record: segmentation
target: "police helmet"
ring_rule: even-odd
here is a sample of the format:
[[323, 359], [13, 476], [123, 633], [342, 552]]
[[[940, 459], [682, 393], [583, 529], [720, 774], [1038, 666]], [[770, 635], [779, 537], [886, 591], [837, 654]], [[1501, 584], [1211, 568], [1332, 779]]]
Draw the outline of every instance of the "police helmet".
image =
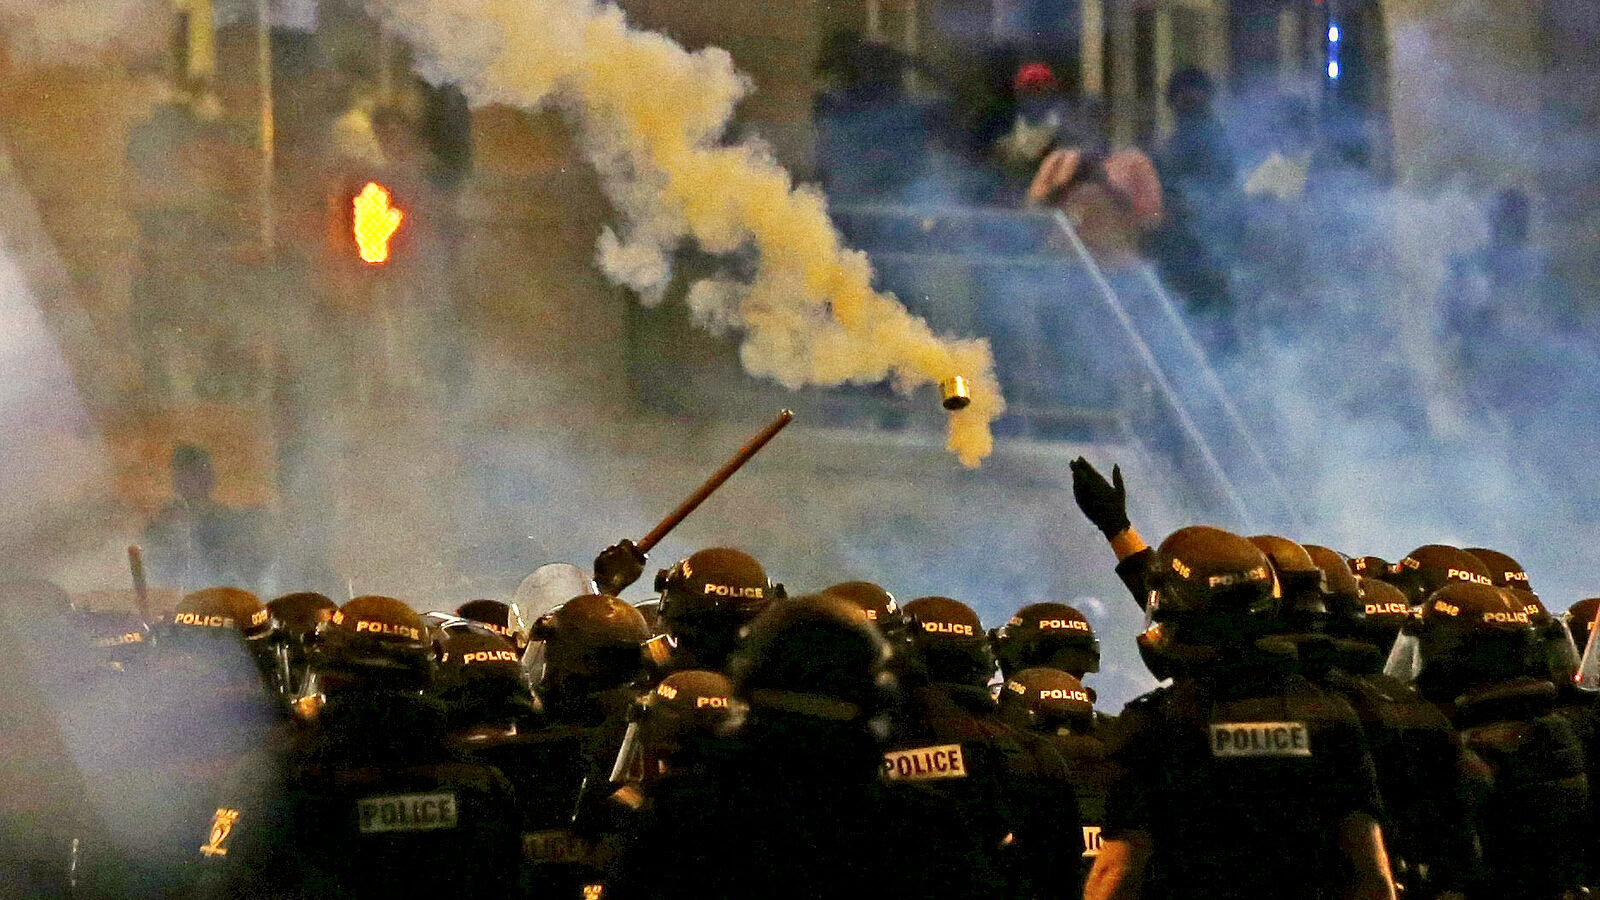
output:
[[909, 629], [905, 614], [892, 595], [887, 590], [873, 582], [865, 581], [852, 581], [833, 585], [823, 590], [819, 596], [841, 600], [859, 607], [866, 616], [893, 645], [909, 638]]
[[526, 648], [518, 630], [513, 626], [513, 613], [509, 604], [497, 600], [487, 599], [475, 599], [462, 604], [456, 609], [456, 616], [479, 623], [490, 630], [512, 642], [519, 651]]
[[1319, 624], [1325, 620], [1329, 611], [1326, 603], [1327, 579], [1322, 569], [1303, 546], [1286, 538], [1274, 535], [1256, 535], [1247, 539], [1267, 556], [1279, 581], [1285, 620], [1291, 627], [1304, 628]]
[[1488, 569], [1491, 580], [1496, 587], [1511, 588], [1532, 592], [1528, 574], [1522, 565], [1510, 556], [1495, 550], [1484, 548], [1465, 548], [1466, 552], [1479, 559]]
[[1398, 588], [1388, 582], [1374, 578], [1358, 577], [1358, 583], [1364, 598], [1363, 609], [1365, 621], [1370, 628], [1379, 633], [1388, 632], [1391, 637], [1414, 618], [1412, 607], [1404, 593]]
[[1452, 582], [1470, 583], [1493, 587], [1489, 568], [1475, 556], [1453, 546], [1431, 543], [1413, 550], [1392, 567], [1390, 574], [1384, 579], [1402, 590], [1413, 607], [1420, 605], [1437, 590]]
[[1415, 678], [1419, 691], [1435, 702], [1447, 702], [1474, 686], [1534, 674], [1543, 664], [1535, 662], [1536, 636], [1527, 611], [1494, 586], [1457, 581], [1439, 588], [1426, 599], [1418, 616], [1398, 640], [1385, 673], [1404, 678], [1402, 645], [1409, 638], [1415, 638]]
[[1245, 538], [1210, 526], [1190, 526], [1173, 533], [1158, 547], [1149, 581], [1151, 591], [1146, 606], [1146, 628], [1135, 640], [1142, 658], [1154, 676], [1163, 680], [1188, 668], [1214, 663], [1222, 650], [1241, 650], [1276, 630], [1280, 608], [1279, 586], [1266, 554]]
[[523, 719], [534, 715], [538, 710], [531, 688], [524, 676], [520, 658], [511, 639], [474, 622], [440, 629], [432, 641], [437, 667], [434, 690], [449, 710], [455, 727], [474, 725], [490, 720]]
[[573, 598], [535, 622], [530, 635], [543, 656], [532, 675], [546, 688], [561, 679], [576, 678], [607, 686], [623, 685], [637, 679], [644, 673], [641, 647], [651, 636], [643, 615], [637, 609], [612, 595], [590, 594]]
[[1597, 615], [1600, 615], [1600, 596], [1578, 601], [1572, 605], [1562, 617], [1563, 621], [1578, 648], [1587, 648], [1591, 633], [1595, 630]]
[[1088, 691], [1075, 676], [1061, 670], [1045, 667], [1034, 667], [1017, 672], [1008, 678], [1000, 691], [998, 707], [1000, 717], [1014, 727], [1046, 733], [1056, 733], [1062, 730], [1079, 731], [1087, 728], [1093, 719], [1093, 700]]
[[991, 641], [1002, 672], [1008, 676], [1034, 666], [1046, 666], [1074, 673], [1081, 678], [1082, 674], [1099, 672], [1100, 646], [1091, 624], [1080, 611], [1064, 603], [1042, 602], [1025, 605], [1003, 626], [993, 632]]
[[1378, 579], [1387, 578], [1394, 565], [1379, 557], [1369, 555], [1351, 558], [1349, 564], [1352, 574], [1360, 577]]
[[892, 657], [891, 647], [858, 607], [836, 599], [812, 596], [773, 605], [752, 622], [745, 639], [731, 660], [730, 673], [734, 696], [747, 705], [751, 716], [804, 721], [826, 726], [865, 726], [878, 741], [886, 735], [885, 715], [894, 704], [897, 683], [888, 666]]
[[242, 589], [230, 587], [212, 587], [191, 592], [183, 596], [168, 621], [167, 636], [181, 641], [192, 637], [219, 632], [235, 632], [252, 642], [266, 639], [272, 634], [274, 625], [271, 613], [255, 594]]
[[434, 660], [425, 622], [410, 606], [395, 598], [375, 595], [363, 595], [350, 600], [319, 626], [311, 655], [311, 668], [317, 675], [321, 691], [347, 680], [362, 687], [424, 690], [432, 681]]
[[915, 599], [906, 604], [904, 610], [910, 624], [913, 655], [933, 681], [955, 684], [987, 685], [996, 668], [994, 655], [977, 613], [966, 604], [948, 597], [930, 596]]
[[661, 596], [661, 623], [676, 644], [675, 657], [691, 661], [695, 667], [721, 669], [738, 643], [741, 629], [759, 615], [773, 600], [782, 597], [782, 586], [771, 583], [759, 562], [744, 552], [729, 548], [711, 548], [698, 551], [658, 574], [655, 585]]
[[338, 605], [327, 596], [316, 592], [295, 592], [280, 596], [266, 604], [283, 635], [302, 639], [314, 633], [319, 625], [331, 618], [334, 612], [338, 610]]
[[1202, 620], [1217, 623], [1215, 627], [1196, 628], [1193, 636], [1201, 637], [1203, 632], [1221, 639], [1231, 635], [1242, 638], [1258, 637], [1279, 609], [1280, 591], [1267, 556], [1247, 540], [1229, 532], [1209, 526], [1189, 526], [1170, 535], [1157, 549], [1151, 582], [1150, 615], [1154, 622], [1185, 622], [1186, 630]]
[[752, 620], [774, 599], [777, 592], [759, 562], [744, 552], [730, 548], [710, 548], [698, 551], [669, 568], [658, 572], [655, 587], [661, 595], [661, 615], [670, 632], [675, 625], [709, 616], [729, 615], [744, 623]]
[[299, 693], [304, 684], [310, 644], [314, 639], [319, 626], [330, 619], [338, 609], [338, 605], [325, 595], [314, 592], [296, 592], [283, 595], [267, 603], [267, 607], [276, 623], [277, 677], [280, 692], [292, 696]]
[[1302, 546], [1313, 561], [1324, 574], [1325, 600], [1331, 621], [1336, 621], [1342, 626], [1357, 621], [1362, 613], [1362, 592], [1356, 576], [1352, 572], [1347, 558], [1338, 552], [1324, 546], [1308, 544]]
[[633, 717], [639, 726], [639, 740], [646, 758], [645, 774], [662, 770], [683, 752], [694, 753], [715, 739], [732, 717], [735, 707], [731, 680], [720, 673], [703, 670], [683, 670], [669, 675], [638, 701]]

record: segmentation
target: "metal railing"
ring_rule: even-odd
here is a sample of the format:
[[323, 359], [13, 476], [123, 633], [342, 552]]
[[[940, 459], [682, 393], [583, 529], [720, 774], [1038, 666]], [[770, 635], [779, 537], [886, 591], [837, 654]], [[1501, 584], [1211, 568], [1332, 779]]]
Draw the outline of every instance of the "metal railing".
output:
[[[929, 316], [935, 325], [979, 334], [971, 312], [977, 301], [944, 299], [945, 305], [964, 302], [968, 313], [953, 313], [903, 276], [919, 269], [969, 272], [969, 282], [979, 291], [1000, 272], [1031, 273], [1047, 279], [1051, 272], [1062, 273], [1058, 287], [1065, 295], [1087, 289], [1098, 296], [1122, 337], [1121, 351], [1095, 340], [1073, 349], [1079, 354], [1132, 360], [1137, 366], [1123, 376], [1147, 379], [1207, 480], [1211, 481], [1227, 515], [1237, 517], [1240, 527], [1256, 531], [1268, 520], [1299, 532], [1304, 524], [1304, 515], [1173, 299], [1151, 267], [1142, 265], [1109, 279], [1063, 215], [997, 208], [899, 206], [892, 204], [842, 204], [833, 208], [834, 219], [852, 246], [866, 251], [877, 267], [883, 287], [896, 291], [916, 312]], [[1077, 314], [1087, 319], [1091, 314], [1079, 304]]]

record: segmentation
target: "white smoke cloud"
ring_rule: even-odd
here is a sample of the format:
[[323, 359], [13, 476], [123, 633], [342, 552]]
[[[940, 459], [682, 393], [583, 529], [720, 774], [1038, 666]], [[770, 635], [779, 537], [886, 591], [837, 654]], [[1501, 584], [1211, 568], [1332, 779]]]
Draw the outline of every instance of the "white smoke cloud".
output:
[[754, 253], [754, 273], [746, 282], [719, 281], [690, 289], [696, 320], [721, 328], [736, 323], [745, 333], [740, 355], [747, 370], [791, 388], [891, 380], [902, 392], [964, 374], [972, 384], [972, 404], [951, 416], [948, 445], [967, 466], [974, 466], [993, 449], [989, 425], [1004, 409], [986, 341], [942, 339], [894, 298], [871, 289], [872, 270], [864, 254], [843, 248], [820, 193], [798, 186], [762, 144], [721, 142], [736, 105], [752, 88], [726, 51], [713, 47], [691, 53], [665, 36], [631, 28], [617, 6], [583, 0], [376, 0], [375, 13], [418, 48], [425, 76], [459, 83], [475, 103], [504, 103], [526, 108], [557, 105], [579, 125], [583, 146], [622, 221], [600, 237], [598, 261], [611, 278], [655, 300], [671, 278], [670, 256], [688, 241], [713, 254]]

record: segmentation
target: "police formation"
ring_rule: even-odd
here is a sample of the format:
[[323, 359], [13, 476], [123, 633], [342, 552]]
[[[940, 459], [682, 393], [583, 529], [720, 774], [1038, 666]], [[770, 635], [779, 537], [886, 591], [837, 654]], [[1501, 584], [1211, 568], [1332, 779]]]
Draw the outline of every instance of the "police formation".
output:
[[112, 897], [948, 898], [1563, 898], [1585, 896], [1600, 857], [1594, 808], [1597, 652], [1590, 635], [1600, 599], [1580, 602], [1564, 618], [1548, 614], [1516, 561], [1492, 551], [1425, 545], [1394, 564], [1268, 535], [1248, 538], [1200, 525], [1148, 547], [1128, 520], [1123, 481], [1074, 462], [1077, 504], [1106, 537], [1147, 626], [1131, 638], [1160, 687], [1109, 716], [1086, 683], [1100, 668], [1100, 641], [1086, 616], [1063, 602], [1032, 602], [991, 631], [969, 605], [945, 596], [899, 602], [880, 585], [856, 580], [793, 598], [746, 552], [703, 549], [658, 574], [655, 600], [633, 606], [614, 596], [641, 574], [644, 556], [626, 542], [599, 555], [593, 574], [547, 565], [510, 597], [427, 614], [396, 598], [295, 593], [268, 602], [226, 586], [190, 593], [152, 624], [133, 614], [88, 611], [42, 581], [7, 585], [0, 659], [9, 660], [1, 896]]

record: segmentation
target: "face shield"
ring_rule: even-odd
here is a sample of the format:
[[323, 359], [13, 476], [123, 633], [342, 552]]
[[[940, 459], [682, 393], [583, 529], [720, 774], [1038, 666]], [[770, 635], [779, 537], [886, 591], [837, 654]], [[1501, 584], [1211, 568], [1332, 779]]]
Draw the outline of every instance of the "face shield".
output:
[[[1589, 627], [1588, 638], [1580, 660], [1575, 679], [1577, 688], [1592, 693], [1600, 692], [1600, 641], [1596, 641], [1600, 634], [1600, 627]], [[1600, 616], [1597, 616], [1597, 623], [1600, 623]]]
[[[510, 601], [510, 628], [526, 648], [523, 652], [523, 669], [538, 685], [538, 676], [544, 669], [544, 652], [539, 645], [539, 639], [533, 633], [533, 624], [541, 617], [573, 598], [595, 593], [594, 583], [585, 572], [569, 562], [552, 562], [533, 570], [533, 575], [524, 578]], [[529, 661], [537, 648], [539, 654], [537, 660]]]
[[1406, 683], [1414, 683], [1421, 671], [1422, 663], [1421, 640], [1413, 627], [1409, 625], [1401, 629], [1394, 641], [1383, 669], [1384, 675]]
[[1153, 677], [1160, 681], [1168, 680], [1173, 674], [1170, 662], [1165, 655], [1168, 643], [1162, 625], [1156, 622], [1154, 617], [1158, 604], [1158, 593], [1151, 590], [1145, 605], [1144, 627], [1140, 634], [1136, 636], [1136, 646], [1142, 660]]
[[1539, 630], [1543, 654], [1553, 682], [1560, 686], [1573, 682], [1577, 679], [1581, 661], [1581, 654], [1566, 623], [1558, 619], [1550, 618]]

